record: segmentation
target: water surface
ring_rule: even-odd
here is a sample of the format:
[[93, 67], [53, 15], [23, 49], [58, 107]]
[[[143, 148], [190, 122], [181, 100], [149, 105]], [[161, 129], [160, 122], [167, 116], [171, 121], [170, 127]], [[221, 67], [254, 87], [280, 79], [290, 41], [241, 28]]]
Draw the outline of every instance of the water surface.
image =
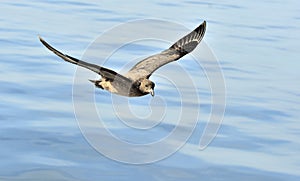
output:
[[[299, 2], [295, 0], [281, 1], [238, 2], [230, 0], [218, 1], [180, 1], [168, 3], [160, 1], [142, 2], [100, 2], [91, 0], [85, 1], [3, 1], [1, 5], [0, 30], [1, 98], [0, 131], [0, 180], [90, 180], [221, 180], [299, 180], [300, 146], [299, 139], [300, 127], [298, 119], [300, 95], [298, 49], [300, 40], [299, 27], [300, 29]], [[208, 27], [204, 40], [211, 48], [220, 61], [226, 82], [226, 110], [224, 119], [217, 136], [205, 150], [198, 150], [198, 142], [210, 113], [210, 97], [209, 86], [202, 72], [188, 60], [179, 62], [199, 83], [200, 110], [201, 114], [198, 124], [187, 144], [173, 155], [161, 161], [152, 164], [140, 165], [123, 164], [106, 158], [91, 147], [82, 135], [75, 117], [72, 99], [72, 88], [76, 67], [63, 62], [45, 49], [38, 40], [38, 35], [42, 36], [58, 48], [75, 57], [82, 57], [89, 44], [105, 31], [121, 23], [145, 18], [162, 19], [180, 23], [191, 29], [207, 19]], [[123, 52], [112, 57], [107, 66], [120, 70], [126, 63], [126, 59], [131, 60], [135, 57], [150, 55], [162, 50], [169, 45], [165, 43], [148, 44], [138, 42], [125, 48]], [[105, 114], [109, 127], [123, 139], [135, 142], [151, 141], [170, 132], [176, 124], [171, 121], [144, 135], [145, 139], [137, 139], [144, 133], [120, 129], [113, 114]], [[160, 78], [154, 76], [157, 86], [157, 95], [165, 96], [168, 105], [178, 109], [177, 93], [172, 91], [169, 85]], [[111, 104], [110, 94], [96, 90], [97, 107], [110, 110]], [[141, 110], [146, 109], [151, 96], [130, 102]], [[171, 65], [164, 67], [163, 71], [172, 71]], [[144, 111], [136, 113], [143, 117]]]

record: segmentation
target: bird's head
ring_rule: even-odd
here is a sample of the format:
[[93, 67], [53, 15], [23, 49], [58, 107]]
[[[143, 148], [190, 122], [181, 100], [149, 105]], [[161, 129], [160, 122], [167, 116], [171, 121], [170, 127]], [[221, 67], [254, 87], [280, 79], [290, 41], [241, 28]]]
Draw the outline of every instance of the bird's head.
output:
[[149, 94], [150, 92], [151, 96], [154, 96], [154, 91], [155, 83], [151, 81], [148, 79], [143, 79], [139, 81], [139, 90], [144, 93], [147, 94]]

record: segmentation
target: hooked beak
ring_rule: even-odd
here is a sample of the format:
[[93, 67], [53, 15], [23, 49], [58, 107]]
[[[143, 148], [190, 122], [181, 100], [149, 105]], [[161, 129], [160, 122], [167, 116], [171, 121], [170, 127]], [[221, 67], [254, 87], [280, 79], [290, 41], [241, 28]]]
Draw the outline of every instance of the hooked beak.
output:
[[155, 94], [154, 95], [154, 90], [152, 89], [151, 88], [150, 93], [153, 98]]

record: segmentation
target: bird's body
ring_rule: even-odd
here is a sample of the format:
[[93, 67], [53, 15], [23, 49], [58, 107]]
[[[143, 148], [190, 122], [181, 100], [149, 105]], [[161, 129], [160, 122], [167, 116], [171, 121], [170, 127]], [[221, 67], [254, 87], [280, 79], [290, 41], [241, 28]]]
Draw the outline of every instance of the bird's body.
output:
[[110, 79], [105, 78], [107, 77], [103, 77], [99, 80], [89, 80], [94, 83], [96, 87], [106, 90], [112, 93], [124, 96], [132, 97], [136, 97], [141, 96], [148, 94], [149, 93], [142, 92], [139, 88], [139, 84], [129, 79], [125, 80], [120, 80], [123, 78], [118, 77], [114, 77], [116, 78], [112, 80]]
[[124, 75], [119, 74], [112, 70], [93, 64], [85, 62], [62, 53], [54, 48], [45, 41], [40, 37], [40, 40], [44, 46], [61, 58], [66, 61], [88, 69], [102, 76], [100, 80], [89, 80], [94, 83], [96, 87], [106, 90], [112, 93], [117, 94], [124, 96], [134, 97], [143, 96], [149, 94], [154, 95], [154, 87], [155, 85], [149, 78], [155, 70], [164, 65], [173, 61], [175, 61], [194, 50], [199, 43], [202, 39], [204, 35], [206, 27], [206, 22], [204, 21], [203, 23], [190, 33], [179, 40], [166, 50], [165, 50], [160, 53], [151, 56], [139, 62], [134, 66]]

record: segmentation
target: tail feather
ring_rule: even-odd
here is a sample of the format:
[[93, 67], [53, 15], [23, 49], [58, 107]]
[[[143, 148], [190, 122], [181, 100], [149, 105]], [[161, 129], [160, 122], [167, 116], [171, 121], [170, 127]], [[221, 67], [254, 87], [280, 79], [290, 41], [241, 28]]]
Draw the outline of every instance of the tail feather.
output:
[[190, 33], [179, 40], [170, 47], [170, 49], [174, 49], [181, 54], [179, 55], [182, 56], [183, 56], [189, 53], [195, 49], [202, 39], [205, 33], [206, 27], [206, 21], [205, 21], [194, 30]]

